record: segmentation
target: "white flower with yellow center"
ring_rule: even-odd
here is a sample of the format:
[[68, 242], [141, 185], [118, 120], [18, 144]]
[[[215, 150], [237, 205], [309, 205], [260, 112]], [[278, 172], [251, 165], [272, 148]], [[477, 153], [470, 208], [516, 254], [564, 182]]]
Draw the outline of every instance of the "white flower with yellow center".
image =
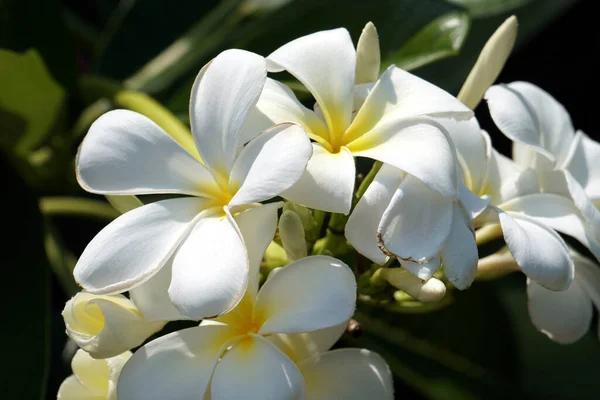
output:
[[151, 335], [163, 327], [165, 322], [151, 322], [146, 320], [134, 304], [123, 295], [95, 295], [88, 293], [80, 292], [67, 302], [62, 313], [66, 326], [67, 334], [77, 345], [96, 358], [106, 358], [115, 356], [140, 345]]
[[80, 348], [75, 354], [71, 363], [73, 374], [65, 379], [58, 390], [57, 400], [117, 400], [117, 381], [122, 368], [132, 354], [128, 351], [108, 359], [95, 359]]
[[379, 51], [375, 29], [370, 23], [361, 37], [358, 56], [347, 29], [340, 29], [318, 32], [295, 40], [281, 47], [267, 57], [270, 72], [287, 71], [300, 81], [317, 100], [314, 111], [303, 106], [288, 87], [274, 80], [268, 79], [251, 119], [254, 124], [261, 125], [291, 121], [301, 124], [313, 141], [313, 154], [301, 179], [283, 194], [288, 199], [311, 208], [346, 214], [350, 212], [355, 182], [355, 157], [366, 157], [387, 163], [417, 178], [432, 191], [442, 196], [454, 199], [458, 197], [456, 170], [452, 146], [440, 127], [430, 121], [427, 117], [440, 116], [464, 119], [469, 118], [473, 113], [454, 97], [441, 89], [395, 66], [389, 67], [375, 83], [379, 72]]
[[[349, 319], [353, 313], [356, 299], [356, 285], [354, 275], [346, 265], [336, 259], [325, 256], [311, 256], [295, 262], [272, 273], [259, 292], [256, 278], [249, 285], [247, 294], [234, 310], [214, 320], [206, 320], [199, 326], [168, 334], [147, 344], [136, 352], [123, 370], [117, 387], [120, 400], [180, 398], [202, 398], [209, 390], [212, 400], [243, 398], [248, 399], [303, 399], [306, 392], [305, 382], [299, 367], [277, 345], [277, 334], [298, 334], [337, 326]], [[258, 263], [254, 264], [252, 276], [258, 277]]]
[[[259, 134], [243, 127], [249, 113], [255, 106], [266, 79], [265, 58], [242, 50], [229, 50], [222, 53], [201, 70], [192, 90], [190, 116], [192, 131], [202, 163], [177, 144], [168, 134], [147, 118], [134, 112], [119, 110], [106, 113], [94, 123], [80, 148], [77, 158], [78, 181], [87, 191], [107, 195], [173, 194], [186, 196], [156, 202], [139, 207], [122, 215], [100, 232], [85, 249], [74, 271], [75, 278], [84, 289], [95, 294], [119, 293], [137, 288], [161, 272], [161, 276], [148, 285], [166, 290], [175, 308], [162, 301], [159, 309], [144, 306], [149, 297], [167, 295], [145, 290], [136, 303], [148, 318], [159, 320], [176, 319], [182, 316], [196, 319], [218, 315], [232, 309], [241, 299], [247, 287], [249, 266], [246, 238], [242, 236], [244, 230], [252, 231], [266, 219], [276, 218], [277, 204], [259, 205], [264, 201], [280, 195], [301, 177], [312, 151], [310, 143], [300, 125], [282, 123]], [[248, 213], [244, 223], [239, 220]]]

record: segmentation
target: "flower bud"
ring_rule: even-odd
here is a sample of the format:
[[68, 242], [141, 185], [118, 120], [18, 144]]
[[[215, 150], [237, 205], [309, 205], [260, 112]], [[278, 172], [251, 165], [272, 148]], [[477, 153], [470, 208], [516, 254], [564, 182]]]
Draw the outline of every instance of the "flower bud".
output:
[[307, 249], [304, 230], [302, 222], [299, 216], [293, 211], [287, 210], [282, 213], [279, 222], [279, 229], [281, 241], [284, 249], [290, 261], [294, 261], [303, 258], [307, 256]]
[[422, 280], [403, 268], [381, 269], [381, 276], [393, 286], [404, 291], [413, 298], [422, 302], [435, 302], [441, 300], [444, 296], [446, 292], [446, 288], [443, 282], [433, 277], [426, 281]]
[[284, 212], [289, 210], [295, 212], [298, 216], [302, 222], [303, 227], [305, 232], [305, 236], [307, 240], [312, 241], [316, 240], [319, 235], [319, 227], [313, 215], [311, 210], [304, 206], [288, 201], [284, 205], [283, 210]]
[[164, 326], [164, 322], [148, 322], [132, 302], [123, 295], [95, 295], [85, 292], [80, 292], [67, 302], [62, 313], [65, 322], [67, 335], [79, 346], [95, 358], [107, 358], [115, 356], [141, 344], [152, 334]]
[[132, 355], [132, 353], [128, 351], [111, 358], [103, 359], [95, 359], [83, 350], [79, 349], [75, 354], [71, 363], [73, 374], [65, 379], [59, 388], [57, 398], [59, 400], [92, 399], [98, 399], [117, 400], [117, 390], [116, 390], [118, 378], [123, 367]]

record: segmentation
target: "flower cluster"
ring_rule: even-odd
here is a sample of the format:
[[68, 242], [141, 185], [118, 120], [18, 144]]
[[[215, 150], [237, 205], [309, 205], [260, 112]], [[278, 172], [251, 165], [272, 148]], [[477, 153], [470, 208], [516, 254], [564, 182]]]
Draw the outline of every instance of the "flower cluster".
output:
[[[467, 290], [477, 276], [515, 265], [528, 276], [529, 310], [535, 325], [557, 342], [573, 342], [587, 331], [592, 317], [592, 303], [600, 306], [600, 272], [593, 262], [571, 250], [557, 232], [572, 236], [600, 258], [600, 163], [600, 145], [574, 129], [564, 108], [543, 90], [524, 82], [492, 86], [512, 47], [518, 26], [514, 17], [506, 21], [488, 42], [458, 97], [393, 65], [380, 74], [379, 43], [374, 25], [367, 24], [355, 48], [346, 29], [324, 31], [298, 38], [265, 57], [242, 50], [226, 50], [201, 69], [191, 91], [190, 122], [195, 148], [184, 148], [150, 119], [129, 110], [107, 112], [93, 124], [81, 146], [76, 161], [78, 183], [89, 192], [110, 196], [111, 201], [135, 205], [103, 229], [88, 245], [74, 269], [75, 280], [85, 289], [68, 302], [63, 313], [69, 336], [81, 347], [73, 361], [74, 375], [62, 383], [59, 399], [236, 399], [393, 399], [392, 375], [383, 358], [365, 349], [330, 349], [344, 333], [358, 299], [369, 300], [374, 291], [360, 292], [363, 272], [372, 286], [392, 285], [420, 302], [438, 302], [449, 289]], [[486, 132], [481, 129], [472, 111], [484, 96], [497, 128], [514, 141], [514, 161], [496, 153]], [[273, 78], [283, 70], [299, 81], [315, 99], [311, 110], [285, 84]], [[162, 335], [130, 353], [169, 322], [177, 320], [202, 320], [200, 325]], [[340, 258], [353, 250], [373, 262], [368, 272], [348, 267]], [[507, 248], [479, 260], [477, 244], [503, 237]], [[356, 156], [376, 160], [371, 172], [357, 183]], [[337, 233], [323, 223], [328, 219], [342, 228]]]

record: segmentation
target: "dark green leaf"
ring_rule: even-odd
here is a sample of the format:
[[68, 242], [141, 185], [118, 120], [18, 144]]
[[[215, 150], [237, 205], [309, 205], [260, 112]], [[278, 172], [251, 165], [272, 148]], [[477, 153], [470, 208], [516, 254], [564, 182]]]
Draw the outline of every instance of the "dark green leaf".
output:
[[453, 12], [436, 19], [423, 28], [409, 40], [395, 53], [387, 57], [383, 62], [384, 65], [394, 64], [406, 70], [411, 70], [450, 56], [457, 55], [465, 40], [469, 29], [470, 21], [468, 14], [463, 12]]
[[536, 0], [447, 0], [448, 2], [465, 7], [473, 17], [481, 17], [490, 16], [513, 11], [528, 4]]
[[10, 234], [3, 235], [0, 261], [3, 273], [3, 285], [1, 302], [4, 306], [0, 339], [4, 347], [4, 361], [0, 375], [0, 386], [2, 390], [2, 397], [6, 399], [44, 399], [48, 369], [49, 338], [50, 286], [50, 272], [44, 251], [42, 218], [37, 205], [37, 200], [23, 182], [6, 164], [2, 161], [3, 183], [7, 189], [2, 198], [1, 208], [4, 214], [4, 225], [10, 228]]

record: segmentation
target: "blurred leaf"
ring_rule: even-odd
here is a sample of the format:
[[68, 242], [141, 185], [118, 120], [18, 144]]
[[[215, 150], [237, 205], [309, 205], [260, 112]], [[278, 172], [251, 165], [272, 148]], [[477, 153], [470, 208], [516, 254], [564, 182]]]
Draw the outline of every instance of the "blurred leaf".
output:
[[447, 308], [426, 314], [412, 315], [391, 313], [381, 309], [360, 305], [354, 318], [361, 324], [362, 336], [360, 340], [345, 338], [345, 343], [354, 346], [365, 346], [379, 352], [384, 358], [388, 359], [395, 374], [406, 384], [431, 399], [470, 398], [496, 398], [504, 396], [518, 396], [522, 394], [519, 388], [519, 368], [517, 350], [507, 314], [497, 296], [490, 292], [489, 285], [478, 283], [465, 292], [456, 293], [456, 301]]
[[512, 14], [517, 15], [519, 26], [516, 49], [518, 52], [519, 45], [525, 43], [547, 25], [573, 5], [578, 0], [532, 0], [523, 3], [523, 7], [511, 9], [510, 12], [506, 12], [492, 16], [473, 18], [469, 34], [459, 56], [445, 59], [417, 70], [415, 73], [421, 77], [439, 86], [452, 93], [457, 93], [474, 65], [484, 45], [497, 28]]
[[48, 220], [45, 226], [44, 245], [49, 264], [60, 283], [65, 293], [70, 296], [75, 295], [80, 289], [73, 277], [73, 270], [76, 263], [77, 259], [66, 247], [62, 239], [57, 231]]
[[10, 233], [3, 236], [0, 260], [3, 271], [3, 287], [0, 300], [4, 306], [0, 339], [4, 346], [4, 362], [0, 368], [0, 383], [3, 399], [45, 399], [45, 394], [48, 369], [49, 341], [50, 283], [50, 270], [45, 256], [43, 238], [43, 221], [37, 205], [37, 200], [24, 183], [5, 162], [1, 160], [3, 183], [9, 190], [2, 198], [1, 208], [3, 212], [4, 223], [10, 228]]
[[536, 0], [447, 0], [448, 2], [465, 7], [473, 17], [480, 17], [491, 16], [512, 11]]
[[463, 12], [453, 12], [436, 19], [423, 28], [409, 40], [395, 53], [387, 57], [384, 61], [385, 65], [393, 64], [406, 70], [411, 70], [441, 59], [458, 54], [466, 38], [469, 29], [470, 21], [468, 14]]
[[31, 48], [36, 48], [44, 60], [50, 72], [58, 82], [70, 92], [76, 90], [75, 75], [75, 69], [76, 63], [73, 42], [65, 25], [61, 12], [61, 0], [3, 0], [0, 3], [0, 48], [10, 49], [14, 51], [23, 52]]
[[16, 53], [9, 50], [0, 49], [0, 86], [2, 90], [0, 94], [0, 108], [3, 114], [11, 115], [18, 123], [10, 123], [4, 129], [3, 135], [5, 142], [1, 145], [15, 147], [17, 152], [24, 154], [40, 145], [50, 132], [56, 121], [64, 101], [65, 92], [55, 81], [47, 70], [42, 59], [36, 50], [30, 50], [23, 54]]
[[122, 5], [115, 10], [109, 21], [109, 31], [105, 32], [105, 42], [97, 60], [96, 72], [102, 75], [121, 80], [131, 75], [175, 41], [217, 4], [219, 0], [187, 1], [175, 3], [169, 0], [137, 1], [121, 1]]

